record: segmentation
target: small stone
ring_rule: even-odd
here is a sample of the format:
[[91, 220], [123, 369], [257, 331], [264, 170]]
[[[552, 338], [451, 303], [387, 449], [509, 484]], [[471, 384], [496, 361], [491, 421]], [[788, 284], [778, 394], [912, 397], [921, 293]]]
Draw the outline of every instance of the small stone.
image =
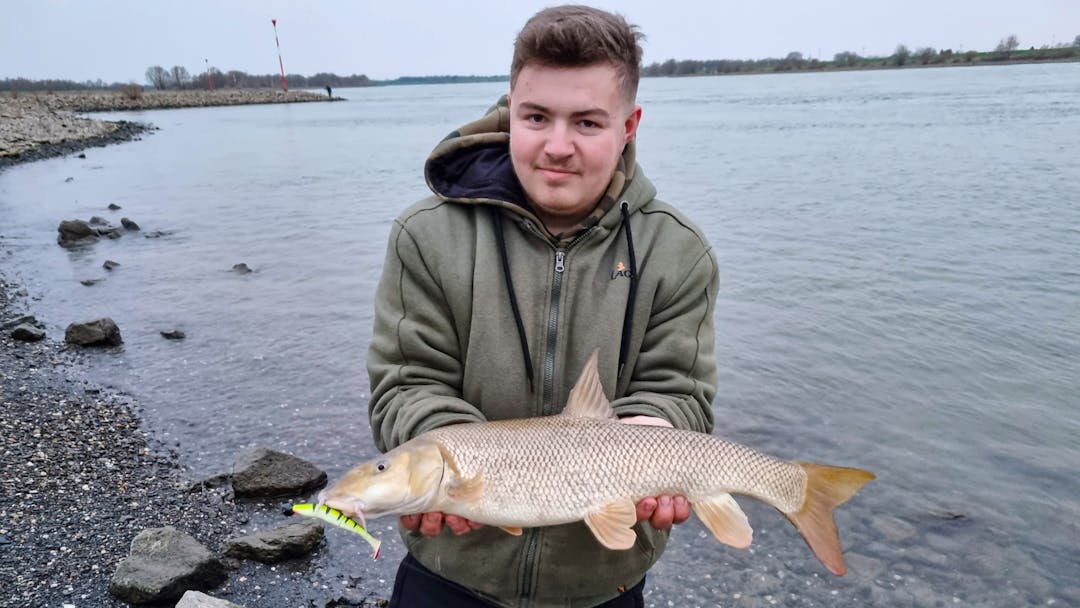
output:
[[121, 220], [121, 225], [126, 229], [132, 231], [136, 231], [140, 230], [139, 225], [135, 222], [124, 216]]
[[120, 265], [119, 263], [111, 260], [107, 260], [103, 263], [102, 267], [107, 270], [112, 270]]
[[239, 263], [232, 266], [232, 271], [233, 271], [239, 274], [248, 274], [254, 271], [245, 263]]
[[186, 338], [186, 334], [182, 330], [174, 329], [175, 330], [161, 331], [160, 334], [165, 338], [171, 340], [182, 340]]
[[22, 324], [15, 327], [10, 334], [12, 338], [19, 341], [30, 342], [36, 342], [44, 339], [46, 335], [45, 331], [30, 324]]
[[108, 209], [113, 211], [120, 210], [122, 207], [120, 205], [113, 203], [108, 204]]

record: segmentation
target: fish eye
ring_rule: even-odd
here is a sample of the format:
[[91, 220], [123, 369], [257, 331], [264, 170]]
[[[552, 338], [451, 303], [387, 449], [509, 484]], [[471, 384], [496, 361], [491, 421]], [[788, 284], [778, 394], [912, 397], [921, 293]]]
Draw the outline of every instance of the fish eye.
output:
[[375, 466], [376, 472], [383, 472], [389, 469], [389, 461], [385, 459], [376, 462]]

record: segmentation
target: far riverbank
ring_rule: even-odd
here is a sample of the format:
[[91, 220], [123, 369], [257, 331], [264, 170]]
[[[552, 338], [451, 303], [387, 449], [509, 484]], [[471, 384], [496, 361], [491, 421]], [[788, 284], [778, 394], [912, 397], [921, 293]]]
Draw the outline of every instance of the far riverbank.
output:
[[9, 93], [0, 97], [0, 169], [14, 164], [75, 153], [80, 150], [134, 139], [153, 127], [143, 123], [124, 121], [104, 121], [81, 117], [76, 114], [90, 112], [112, 112], [213, 106], [328, 101], [340, 99], [304, 91], [281, 91], [274, 89], [241, 89], [166, 91], [145, 91], [134, 89], [129, 91], [92, 91], [33, 93]]

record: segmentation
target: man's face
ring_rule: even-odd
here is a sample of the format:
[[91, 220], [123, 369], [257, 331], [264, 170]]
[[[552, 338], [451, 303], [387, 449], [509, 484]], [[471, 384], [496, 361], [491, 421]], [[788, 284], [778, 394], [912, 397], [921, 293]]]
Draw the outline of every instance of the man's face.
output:
[[510, 94], [510, 154], [515, 172], [533, 208], [550, 232], [557, 234], [570, 229], [591, 212], [608, 186], [625, 145], [634, 136], [641, 117], [641, 108], [627, 103], [620, 89], [614, 65], [602, 63], [585, 67], [567, 68], [528, 64], [520, 71]]

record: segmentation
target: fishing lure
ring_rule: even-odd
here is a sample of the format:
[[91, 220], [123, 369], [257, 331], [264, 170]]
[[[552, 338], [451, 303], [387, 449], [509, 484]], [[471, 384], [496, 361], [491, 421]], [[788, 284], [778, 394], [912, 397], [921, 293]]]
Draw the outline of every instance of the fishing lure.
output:
[[305, 504], [295, 504], [291, 507], [293, 512], [300, 515], [314, 518], [344, 529], [351, 531], [359, 535], [373, 547], [374, 553], [373, 559], [377, 559], [380, 551], [381, 541], [372, 536], [364, 527], [338, 510], [323, 504], [303, 503]]

